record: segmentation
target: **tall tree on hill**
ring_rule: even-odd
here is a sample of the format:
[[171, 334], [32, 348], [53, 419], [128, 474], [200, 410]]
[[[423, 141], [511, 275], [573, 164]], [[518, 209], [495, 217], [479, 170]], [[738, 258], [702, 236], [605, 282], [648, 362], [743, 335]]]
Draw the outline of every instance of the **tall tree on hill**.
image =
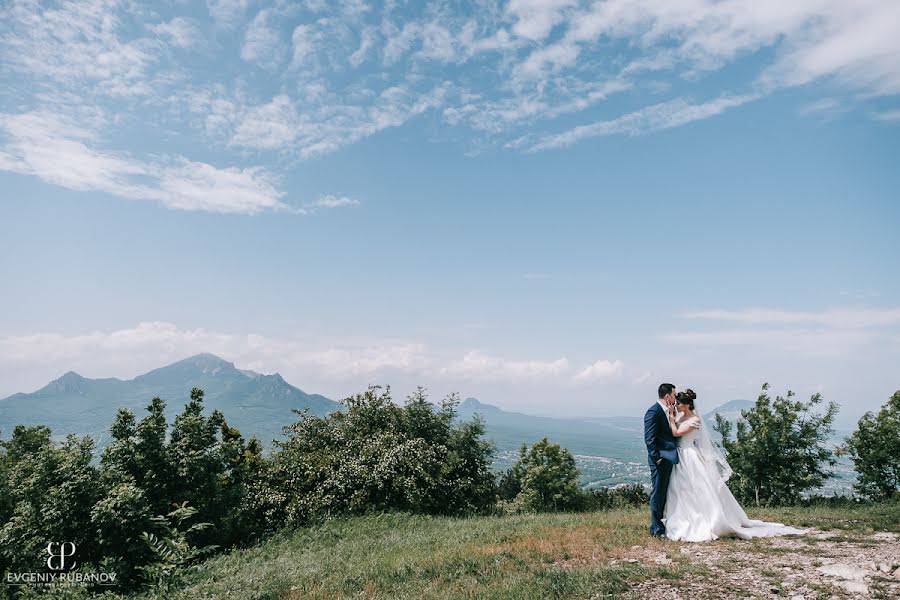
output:
[[830, 402], [822, 413], [816, 410], [823, 401], [820, 394], [813, 395], [808, 402], [792, 400], [795, 394], [789, 390], [785, 397], [777, 396], [773, 401], [768, 393], [769, 385], [765, 383], [754, 407], [741, 412], [742, 418], [737, 421], [735, 438], [731, 440], [732, 424], [717, 413], [715, 429], [722, 435], [722, 444], [728, 454], [728, 460], [734, 472], [727, 485], [742, 502], [753, 502], [759, 505], [791, 504], [797, 502], [803, 493], [820, 486], [833, 473], [827, 469], [835, 464], [834, 451], [826, 444], [838, 408], [834, 402]]

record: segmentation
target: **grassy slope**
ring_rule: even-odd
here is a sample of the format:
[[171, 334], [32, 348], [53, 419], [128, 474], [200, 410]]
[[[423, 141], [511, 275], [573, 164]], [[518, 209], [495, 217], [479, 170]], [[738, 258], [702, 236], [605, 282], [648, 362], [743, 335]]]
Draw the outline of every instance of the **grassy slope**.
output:
[[[581, 514], [553, 514], [459, 519], [395, 514], [338, 519], [318, 527], [281, 534], [257, 546], [208, 560], [199, 572], [190, 576], [189, 585], [176, 597], [185, 598], [517, 598], [585, 598], [619, 594], [640, 581], [652, 578], [672, 581], [703, 569], [671, 552], [673, 542], [654, 540], [646, 534], [647, 516], [645, 508]], [[791, 508], [750, 511], [752, 517], [826, 529], [838, 528], [859, 532], [900, 530], [900, 505], [840, 508]], [[628, 560], [639, 545], [642, 552], [658, 550], [676, 558], [671, 564], [657, 565]]]

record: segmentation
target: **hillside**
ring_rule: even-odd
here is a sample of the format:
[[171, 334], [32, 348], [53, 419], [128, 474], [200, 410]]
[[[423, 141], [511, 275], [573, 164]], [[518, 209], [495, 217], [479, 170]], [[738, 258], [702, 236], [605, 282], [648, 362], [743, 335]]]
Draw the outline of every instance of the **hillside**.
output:
[[777, 520], [810, 530], [806, 535], [745, 541], [730, 539], [694, 544], [652, 539], [646, 532], [646, 508], [589, 513], [453, 518], [392, 514], [337, 519], [318, 527], [282, 533], [260, 545], [213, 558], [202, 565], [179, 593], [146, 594], [144, 600], [177, 598], [288, 599], [389, 598], [443, 599], [468, 598], [524, 599], [621, 597], [626, 598], [735, 598], [780, 596], [845, 597], [855, 591], [887, 598], [900, 594], [900, 505], [833, 508], [789, 508], [750, 512], [752, 517]]

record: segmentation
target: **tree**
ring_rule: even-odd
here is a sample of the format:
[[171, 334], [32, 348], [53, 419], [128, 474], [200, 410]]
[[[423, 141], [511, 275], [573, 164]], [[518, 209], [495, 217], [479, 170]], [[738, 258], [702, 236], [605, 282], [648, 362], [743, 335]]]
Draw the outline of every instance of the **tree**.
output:
[[802, 493], [820, 486], [832, 473], [827, 468], [835, 464], [834, 453], [826, 444], [828, 437], [833, 431], [832, 425], [838, 409], [834, 402], [830, 402], [822, 413], [816, 410], [823, 401], [820, 394], [813, 395], [808, 402], [792, 400], [795, 394], [789, 390], [785, 397], [777, 396], [773, 402], [767, 392], [770, 386], [766, 382], [753, 408], [742, 411], [742, 418], [737, 421], [735, 439], [731, 440], [732, 424], [717, 413], [715, 429], [722, 435], [722, 442], [734, 473], [727, 484], [742, 502], [754, 502], [758, 505], [792, 504], [799, 500]]
[[0, 527], [0, 565], [8, 570], [37, 570], [41, 567], [43, 550], [49, 541], [57, 540], [74, 543], [78, 553], [76, 560], [83, 564], [95, 561], [98, 553], [93, 529], [89, 526], [91, 509], [100, 496], [97, 469], [92, 465], [93, 443], [89, 437], [79, 438], [70, 434], [60, 446], [51, 441], [49, 428], [43, 426], [25, 427], [20, 425], [15, 427], [11, 440], [2, 443], [6, 450], [4, 458], [10, 460], [7, 483], [13, 510], [9, 520]]
[[886, 500], [900, 494], [900, 391], [898, 389], [876, 415], [869, 411], [859, 420], [857, 430], [846, 440], [845, 451], [851, 456], [858, 474], [858, 480], [854, 487], [860, 494], [873, 500]]
[[528, 449], [524, 443], [520, 449], [520, 456], [512, 470], [519, 484], [520, 490], [517, 498], [526, 509], [540, 512], [547, 511], [573, 510], [579, 508], [581, 496], [578, 484], [578, 472], [574, 458], [569, 451], [558, 444], [552, 443], [546, 437]]
[[297, 410], [300, 420], [284, 429], [288, 439], [276, 442], [278, 451], [273, 454], [269, 469], [269, 484], [256, 494], [271, 524], [299, 525], [335, 514], [396, 510], [433, 514], [464, 514], [489, 508], [494, 503], [494, 478], [490, 468], [493, 446], [483, 439], [484, 427], [480, 420], [460, 424], [454, 421], [459, 398], [452, 394], [437, 407], [428, 402], [421, 387], [401, 407], [392, 401], [389, 387], [370, 386], [366, 392], [344, 399], [346, 410], [321, 417]]

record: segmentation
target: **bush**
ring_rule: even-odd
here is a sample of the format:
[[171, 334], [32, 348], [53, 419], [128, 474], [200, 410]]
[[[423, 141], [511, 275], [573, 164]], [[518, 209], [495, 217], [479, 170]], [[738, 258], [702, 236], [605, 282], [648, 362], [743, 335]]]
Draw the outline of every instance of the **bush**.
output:
[[896, 391], [876, 416], [869, 411], [859, 420], [857, 429], [846, 441], [844, 450], [852, 457], [859, 479], [853, 488], [864, 497], [877, 501], [887, 500], [900, 495], [900, 391]]
[[640, 506], [649, 502], [649, 496], [643, 486], [636, 484], [625, 484], [612, 488], [587, 489], [582, 491], [582, 510], [589, 511], [605, 510]]
[[480, 419], [460, 424], [453, 423], [459, 399], [451, 394], [437, 409], [429, 403], [422, 388], [408, 398], [403, 408], [392, 402], [389, 387], [371, 386], [366, 392], [343, 400], [347, 410], [320, 417], [297, 411], [301, 419], [284, 430], [289, 439], [276, 443], [279, 448], [272, 458], [268, 484], [258, 499], [272, 526], [284, 524], [297, 525], [338, 514], [393, 510], [433, 514], [464, 514], [488, 510], [495, 500], [494, 478], [490, 468], [493, 446], [483, 439], [484, 425]]
[[569, 451], [558, 444], [552, 443], [546, 437], [529, 448], [524, 443], [520, 450], [520, 457], [507, 477], [507, 481], [501, 481], [505, 493], [509, 494], [511, 489], [519, 489], [513, 501], [514, 507], [537, 512], [577, 510], [581, 507], [581, 496], [578, 484], [578, 472], [574, 458]]

